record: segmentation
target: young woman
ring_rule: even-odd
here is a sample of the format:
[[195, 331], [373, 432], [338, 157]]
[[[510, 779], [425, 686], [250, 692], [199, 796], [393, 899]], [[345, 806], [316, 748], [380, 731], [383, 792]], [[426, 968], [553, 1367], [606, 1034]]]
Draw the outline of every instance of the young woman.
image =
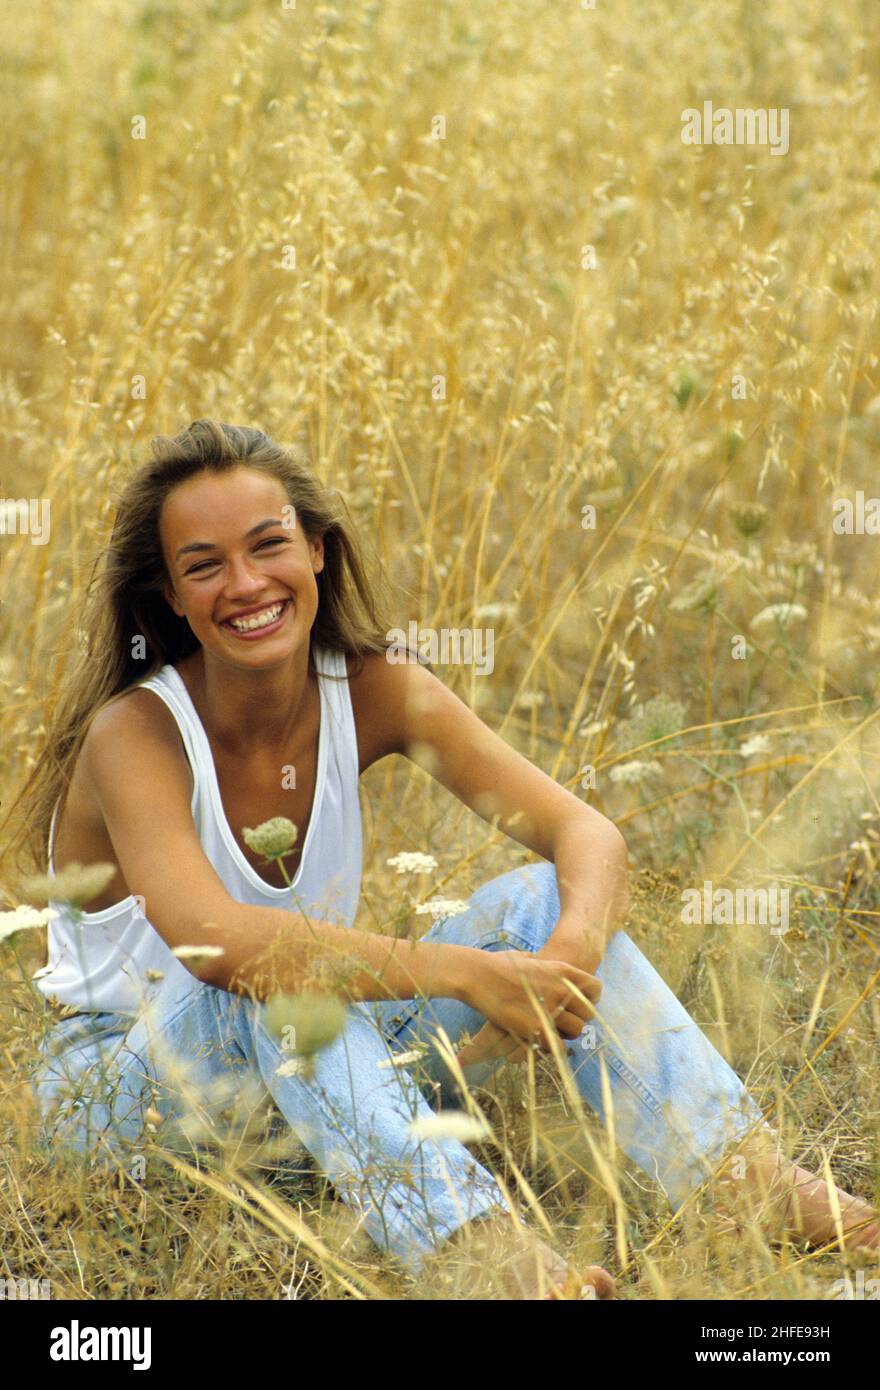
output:
[[[21, 803], [34, 854], [46, 852], [55, 876], [73, 863], [112, 863], [116, 875], [79, 917], [62, 901], [49, 931], [49, 962], [34, 978], [53, 1009], [67, 1006], [48, 1034], [34, 1082], [48, 1141], [91, 1157], [157, 1123], [162, 1136], [197, 1108], [209, 1133], [226, 1101], [248, 1083], [265, 1093], [379, 1246], [417, 1275], [430, 1258], [464, 1243], [492, 1254], [510, 1297], [561, 1296], [567, 1261], [516, 1223], [498, 1183], [458, 1141], [413, 1137], [411, 1123], [434, 1114], [429, 1101], [460, 1109], [455, 1077], [438, 1047], [428, 1046], [418, 1075], [388, 1058], [445, 1032], [454, 1045], [466, 1029], [474, 1040], [457, 1055], [470, 1081], [536, 1047], [553, 1055], [629, 1157], [661, 1184], [674, 1210], [734, 1149], [747, 1158], [736, 1190], [765, 1195], [767, 1228], [794, 1230], [820, 1242], [836, 1235], [831, 1197], [824, 1183], [787, 1163], [745, 1088], [619, 925], [626, 908], [626, 849], [616, 828], [504, 744], [423, 664], [392, 662], [376, 596], [383, 574], [370, 575], [345, 507], [297, 458], [258, 431], [199, 420], [174, 439], [163, 439], [124, 490], [84, 626], [88, 644]], [[353, 929], [361, 876], [360, 773], [391, 753], [426, 757], [438, 781], [545, 861], [493, 879], [416, 943]], [[316, 981], [346, 998], [345, 1028], [303, 1074], [267, 1023], [263, 1000]], [[289, 887], [277, 864], [250, 848], [241, 832], [278, 816], [298, 827]], [[878, 1242], [874, 1213], [864, 1202], [836, 1191], [850, 1245]], [[602, 1297], [614, 1296], [609, 1274], [593, 1266], [581, 1278]], [[183, 946], [213, 948], [187, 963], [172, 952]]]

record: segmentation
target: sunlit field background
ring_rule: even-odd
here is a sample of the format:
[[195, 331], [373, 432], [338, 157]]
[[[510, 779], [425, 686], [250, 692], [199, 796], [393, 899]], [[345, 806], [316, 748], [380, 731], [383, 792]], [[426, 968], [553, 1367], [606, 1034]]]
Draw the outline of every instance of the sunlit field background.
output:
[[[877, 324], [880, 167], [880, 11], [873, 0], [644, 1], [635, 7], [542, 2], [281, 4], [263, 0], [45, 2], [0, 16], [6, 215], [12, 231], [2, 323], [2, 496], [51, 500], [50, 543], [2, 535], [2, 812], [40, 751], [41, 724], [77, 648], [76, 613], [92, 553], [112, 524], [107, 488], [148, 457], [149, 440], [208, 414], [303, 446], [317, 472], [340, 490], [398, 586], [400, 626], [493, 629], [494, 671], [439, 665], [436, 672], [513, 746], [621, 826], [631, 851], [633, 907], [626, 928], [775, 1122], [790, 1156], [864, 1197], [880, 1200], [878, 1037], [880, 536], [834, 533], [833, 502], [880, 490], [880, 367]], [[54, 1298], [276, 1298], [291, 1284], [298, 1298], [434, 1297], [388, 1264], [300, 1151], [299, 1173], [274, 1169], [268, 1119], [186, 1171], [148, 1142], [144, 1180], [54, 1171], [37, 1152], [27, 1079], [43, 1022], [28, 976], [45, 960], [42, 929], [0, 945], [3, 985], [0, 1024], [0, 1277], [49, 1277]], [[673, 1219], [659, 1189], [571, 1105], [552, 1063], [505, 1068], [475, 1095], [494, 1140], [469, 1146], [565, 1255], [609, 1268], [626, 1298], [824, 1298], [856, 1259], [719, 1233], [707, 1190]], [[459, 898], [530, 857], [408, 761], [388, 758], [362, 779], [366, 863], [358, 927], [422, 933], [431, 919], [414, 911], [431, 897]], [[684, 925], [681, 893], [708, 880], [719, 886], [788, 886], [791, 927]], [[790, 149], [683, 145], [681, 112], [703, 104], [790, 110]], [[434, 855], [435, 872], [400, 876], [385, 861], [403, 849]], [[2, 907], [22, 901], [7, 861]]]

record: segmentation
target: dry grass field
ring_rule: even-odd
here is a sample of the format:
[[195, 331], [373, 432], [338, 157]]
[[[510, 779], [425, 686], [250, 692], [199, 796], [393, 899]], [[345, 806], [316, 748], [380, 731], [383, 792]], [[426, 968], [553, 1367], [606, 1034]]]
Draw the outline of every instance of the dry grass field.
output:
[[[492, 629], [495, 669], [437, 665], [437, 673], [513, 746], [623, 829], [633, 869], [629, 932], [779, 1127], [789, 1156], [868, 1199], [880, 1201], [879, 547], [870, 504], [880, 464], [880, 145], [880, 11], [873, 0], [647, 0], [636, 7], [552, 2], [278, 4], [278, 0], [92, 0], [80, 7], [47, 0], [2, 15], [5, 219], [11, 231], [0, 337], [3, 517], [19, 498], [49, 501], [49, 534], [0, 534], [0, 665], [3, 815], [39, 754], [45, 719], [78, 647], [77, 613], [92, 561], [113, 522], [108, 490], [148, 456], [149, 440], [204, 416], [258, 427], [306, 450], [317, 473], [340, 491], [398, 587], [400, 626]], [[433, 1293], [389, 1266], [308, 1162], [272, 1168], [274, 1132], [263, 1115], [213, 1163], [188, 1167], [149, 1144], [144, 1179], [51, 1169], [37, 1150], [27, 1077], [43, 1024], [30, 977], [44, 959], [44, 930], [0, 942], [0, 1277], [48, 1277], [55, 1298], [260, 1299], [427, 1298]], [[470, 1146], [566, 1254], [610, 1269], [625, 1299], [825, 1298], [857, 1258], [721, 1233], [703, 1191], [673, 1220], [658, 1188], [614, 1147], [595, 1118], [575, 1115], [551, 1063], [506, 1068], [477, 1098], [494, 1140]], [[389, 758], [363, 777], [365, 861], [360, 928], [424, 930], [414, 907], [435, 895], [458, 898], [529, 857], [406, 759]], [[682, 893], [705, 884], [788, 889], [790, 926], [683, 923]], [[789, 112], [788, 146], [684, 143], [682, 113], [704, 104]], [[386, 860], [403, 849], [434, 855], [433, 875], [396, 875]], [[23, 901], [10, 857], [0, 862], [3, 909]], [[842, 528], [843, 498], [865, 525]]]

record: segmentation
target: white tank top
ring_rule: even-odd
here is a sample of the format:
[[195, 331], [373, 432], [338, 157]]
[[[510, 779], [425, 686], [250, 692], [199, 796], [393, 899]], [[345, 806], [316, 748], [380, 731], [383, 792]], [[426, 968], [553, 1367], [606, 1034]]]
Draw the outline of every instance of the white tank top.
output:
[[[355, 724], [343, 651], [313, 647], [321, 702], [316, 781], [312, 809], [298, 866], [290, 888], [267, 885], [243, 855], [225, 818], [210, 743], [181, 676], [170, 663], [137, 685], [159, 694], [176, 720], [193, 774], [192, 814], [202, 848], [233, 899], [242, 903], [301, 911], [339, 925], [352, 926], [359, 899], [362, 865], [362, 828], [358, 790], [359, 768]], [[85, 913], [77, 924], [64, 903], [50, 904], [58, 914], [48, 926], [48, 963], [32, 977], [41, 994], [85, 1011], [102, 1011], [131, 1015], [161, 987], [188, 989], [194, 978], [143, 915], [138, 897], [131, 896], [101, 911]], [[48, 850], [49, 873], [54, 876], [52, 849], [58, 803], [50, 827]], [[144, 795], [149, 797], [149, 767], [144, 768]], [[324, 680], [326, 673], [343, 680]]]

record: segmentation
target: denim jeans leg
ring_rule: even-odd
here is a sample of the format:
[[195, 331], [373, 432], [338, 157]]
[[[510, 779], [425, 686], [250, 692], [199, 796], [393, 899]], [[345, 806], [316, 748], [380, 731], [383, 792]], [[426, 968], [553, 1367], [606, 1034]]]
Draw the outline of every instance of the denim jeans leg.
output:
[[[409, 1273], [417, 1276], [428, 1256], [464, 1222], [507, 1208], [500, 1186], [459, 1141], [413, 1137], [409, 1131], [412, 1122], [435, 1114], [412, 1077], [389, 1064], [389, 1045], [362, 1004], [349, 1006], [346, 1027], [336, 1040], [317, 1055], [314, 1075], [308, 1079], [284, 1066], [292, 1060], [265, 1026], [263, 1005], [195, 981], [188, 994], [158, 995], [123, 1035], [113, 1035], [112, 1088], [103, 1088], [99, 1105], [88, 1097], [89, 1129], [66, 1130], [66, 1144], [81, 1153], [93, 1151], [96, 1140], [135, 1139], [142, 1133], [144, 1110], [151, 1104], [163, 1121], [156, 1139], [170, 1147], [221, 1137], [218, 1119], [243, 1090], [256, 1082], [263, 1097], [270, 1095], [294, 1134], [309, 1151], [345, 1203], [363, 1218], [364, 1229], [382, 1251], [398, 1258]], [[86, 1047], [66, 1047], [66, 1085], [86, 1094], [97, 1082], [95, 1038]], [[48, 1107], [63, 1082], [56, 1071], [36, 1079], [41, 1104]], [[93, 1035], [98, 1024], [70, 1019], [73, 1039]]]
[[390, 1066], [389, 1047], [364, 1005], [349, 1006], [346, 1026], [337, 1039], [317, 1055], [311, 1079], [287, 1072], [290, 1058], [265, 1026], [263, 1006], [219, 992], [218, 1006], [256, 1062], [264, 1083], [282, 1114], [332, 1183], [341, 1199], [363, 1218], [365, 1230], [380, 1249], [398, 1258], [409, 1273], [416, 1276], [440, 1243], [466, 1222], [508, 1207], [498, 1184], [458, 1140], [412, 1137], [410, 1124], [435, 1115], [414, 1079], [399, 1067]]
[[[674, 1211], [709, 1176], [725, 1154], [758, 1125], [773, 1133], [737, 1074], [719, 1054], [634, 942], [621, 930], [612, 937], [596, 973], [604, 986], [595, 1017], [576, 1040], [564, 1042], [566, 1058], [579, 1094], [607, 1128], [611, 1120], [617, 1145], [646, 1173], [658, 1181]], [[467, 912], [437, 922], [423, 938], [492, 950], [536, 950], [543, 946], [558, 921], [560, 908], [554, 865], [545, 862], [516, 869], [483, 885], [469, 900]], [[484, 1021], [476, 1011], [454, 999], [409, 1000], [392, 1014], [393, 1001], [379, 1001], [371, 1006], [376, 1017], [403, 1048], [426, 1042], [430, 1048], [419, 1065], [422, 1076], [437, 1085], [443, 1106], [460, 1106], [457, 1085], [433, 1044], [438, 1024], [455, 1044], [465, 1029], [474, 1035]], [[468, 1084], [483, 1084], [503, 1063], [493, 1060], [464, 1069]], [[603, 1072], [612, 1109], [609, 1116], [603, 1091]]]
[[99, 1163], [118, 1158], [125, 1147], [136, 1143], [143, 1132], [145, 1114], [155, 1098], [157, 1078], [145, 1056], [132, 1052], [127, 1042], [131, 1018], [104, 1011], [55, 1020], [41, 1043], [31, 1077], [31, 1087], [40, 1115], [37, 1143], [51, 1161], [64, 1157]]

